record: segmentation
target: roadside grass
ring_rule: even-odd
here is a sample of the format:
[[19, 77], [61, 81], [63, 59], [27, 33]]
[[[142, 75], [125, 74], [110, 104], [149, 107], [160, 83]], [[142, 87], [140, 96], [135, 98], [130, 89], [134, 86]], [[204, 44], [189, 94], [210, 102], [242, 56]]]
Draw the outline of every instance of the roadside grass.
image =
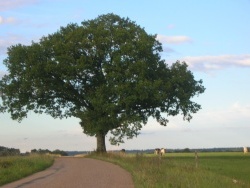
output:
[[0, 157], [0, 186], [9, 183], [27, 176], [36, 172], [41, 171], [47, 168], [53, 164], [54, 159], [52, 156], [40, 155], [31, 155], [29, 156], [14, 156]]
[[166, 188], [170, 187], [199, 188], [218, 188], [225, 187], [229, 188], [234, 187], [250, 188], [250, 155], [245, 155], [241, 153], [221, 153], [198, 153], [198, 164], [196, 167], [195, 155], [192, 153], [168, 153], [161, 158], [152, 154], [114, 154], [110, 153], [104, 154], [93, 154], [87, 157], [94, 158], [111, 162], [117, 164], [131, 173], [136, 188]]

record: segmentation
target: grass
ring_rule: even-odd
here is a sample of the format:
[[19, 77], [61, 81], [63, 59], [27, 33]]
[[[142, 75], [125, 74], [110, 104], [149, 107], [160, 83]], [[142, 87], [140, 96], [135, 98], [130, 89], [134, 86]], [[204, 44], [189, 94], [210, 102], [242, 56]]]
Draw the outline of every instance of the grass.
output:
[[[246, 188], [250, 188], [250, 154], [234, 153], [221, 153], [199, 153], [198, 166], [196, 166], [195, 158], [193, 153], [168, 153], [161, 158], [152, 154], [113, 154], [109, 153], [104, 155], [91, 155], [87, 157], [95, 158], [111, 162], [119, 165], [131, 173], [136, 188], [176, 188], [174, 187], [182, 188], [182, 187], [186, 188], [190, 187], [195, 188], [219, 188], [223, 187], [232, 188], [239, 187]], [[0, 157], [0, 186], [5, 184], [22, 178], [31, 174], [45, 169], [53, 164], [53, 157], [42, 155], [33, 155], [29, 156]]]
[[133, 178], [136, 188], [162, 188], [175, 187], [186, 188], [190, 187], [195, 188], [215, 188], [228, 187], [226, 188], [235, 187], [243, 187], [250, 188], [250, 155], [245, 155], [241, 153], [199, 153], [198, 166], [196, 166], [195, 158], [193, 153], [177, 153], [165, 154], [165, 156], [160, 159], [159, 157], [152, 154], [122, 155], [109, 153], [104, 155], [91, 155], [90, 157], [108, 161], [119, 165], [130, 172]]
[[47, 168], [52, 165], [54, 160], [53, 157], [44, 155], [31, 155], [29, 156], [16, 156], [0, 157], [0, 186], [9, 183], [27, 176], [36, 172], [41, 171]]

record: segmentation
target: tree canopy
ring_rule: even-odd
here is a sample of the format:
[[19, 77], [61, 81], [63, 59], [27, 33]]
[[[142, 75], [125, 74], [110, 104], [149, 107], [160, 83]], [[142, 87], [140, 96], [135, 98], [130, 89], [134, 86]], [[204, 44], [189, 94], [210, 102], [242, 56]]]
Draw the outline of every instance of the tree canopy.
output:
[[132, 138], [138, 134], [141, 129], [147, 122], [149, 117], [153, 117], [162, 125], [166, 126], [168, 119], [162, 115], [171, 116], [182, 114], [184, 119], [189, 121], [192, 117], [202, 106], [192, 101], [191, 98], [204, 92], [206, 88], [202, 87], [202, 80], [196, 81], [192, 73], [188, 68], [186, 63], [178, 61], [169, 66], [161, 59], [160, 54], [162, 47], [160, 42], [156, 40], [156, 36], [148, 34], [144, 29], [128, 18], [122, 18], [114, 14], [106, 14], [91, 20], [83, 21], [81, 25], [71, 24], [61, 28], [55, 33], [42, 37], [39, 42], [34, 42], [30, 45], [17, 44], [8, 48], [8, 56], [4, 61], [9, 74], [4, 76], [0, 82], [0, 91], [2, 99], [1, 112], [9, 112], [14, 120], [20, 121], [27, 116], [28, 111], [48, 114], [55, 118], [74, 117], [79, 118], [84, 134], [97, 137], [97, 151], [106, 151], [105, 142], [105, 137], [109, 131], [114, 136], [110, 138], [111, 143], [116, 144], [122, 142], [124, 137]]

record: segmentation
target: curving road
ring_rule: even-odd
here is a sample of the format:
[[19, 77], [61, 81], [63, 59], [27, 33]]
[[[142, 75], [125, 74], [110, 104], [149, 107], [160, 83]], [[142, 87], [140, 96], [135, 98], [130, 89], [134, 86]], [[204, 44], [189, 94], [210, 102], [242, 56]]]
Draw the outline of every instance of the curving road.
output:
[[61, 158], [57, 158], [52, 166], [46, 170], [37, 173], [25, 178], [6, 185], [2, 186], [2, 188], [132, 188], [134, 187], [131, 175], [126, 171], [120, 167], [111, 163], [106, 162], [93, 159], [86, 158], [62, 157]]

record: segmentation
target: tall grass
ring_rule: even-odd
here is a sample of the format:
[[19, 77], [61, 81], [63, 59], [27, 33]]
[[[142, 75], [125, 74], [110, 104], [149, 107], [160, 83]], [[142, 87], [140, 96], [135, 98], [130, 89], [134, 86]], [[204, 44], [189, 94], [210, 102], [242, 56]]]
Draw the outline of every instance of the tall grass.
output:
[[119, 165], [130, 172], [133, 178], [136, 188], [157, 188], [180, 187], [189, 188], [187, 187], [196, 188], [217, 188], [228, 187], [226, 188], [235, 187], [243, 187], [250, 188], [250, 157], [239, 153], [223, 153], [219, 154], [209, 153], [199, 155], [198, 167], [196, 164], [194, 154], [166, 154], [164, 157], [160, 158], [158, 156], [141, 154], [133, 155], [119, 155], [115, 154], [97, 155], [92, 155], [91, 157], [108, 161]]
[[31, 174], [45, 169], [52, 165], [54, 160], [53, 157], [44, 155], [31, 155], [29, 156], [16, 156], [0, 157], [0, 186], [5, 184], [22, 178], [27, 176]]

